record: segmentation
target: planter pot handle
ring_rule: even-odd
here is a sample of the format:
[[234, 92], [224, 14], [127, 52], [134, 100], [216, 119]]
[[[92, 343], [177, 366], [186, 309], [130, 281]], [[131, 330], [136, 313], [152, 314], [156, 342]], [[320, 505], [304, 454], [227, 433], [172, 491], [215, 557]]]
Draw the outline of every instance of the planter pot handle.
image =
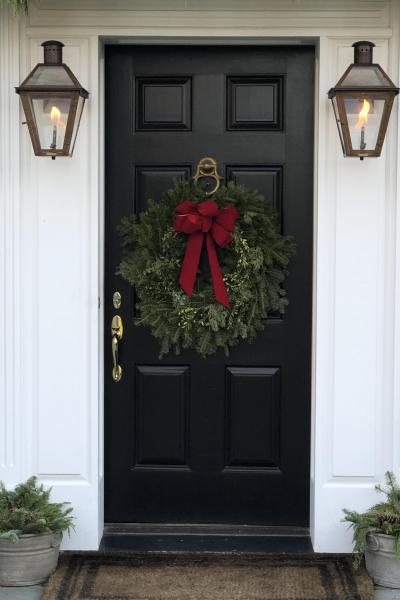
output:
[[374, 535], [373, 534], [369, 534], [367, 540], [367, 547], [372, 551], [378, 551], [380, 547], [379, 539]]
[[61, 542], [62, 538], [62, 532], [56, 532], [58, 533], [54, 533], [54, 534], [51, 541], [51, 547], [53, 547], [54, 548], [59, 546]]

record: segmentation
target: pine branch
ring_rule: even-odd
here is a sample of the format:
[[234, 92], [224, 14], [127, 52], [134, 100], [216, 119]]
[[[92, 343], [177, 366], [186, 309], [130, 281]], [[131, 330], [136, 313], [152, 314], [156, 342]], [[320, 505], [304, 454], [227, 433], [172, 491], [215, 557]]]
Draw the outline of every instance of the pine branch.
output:
[[369, 534], [378, 533], [394, 536], [395, 542], [396, 555], [400, 560], [400, 488], [393, 473], [388, 471], [385, 475], [385, 486], [378, 484], [375, 488], [377, 492], [385, 495], [386, 499], [372, 507], [364, 513], [343, 509], [345, 515], [344, 521], [348, 522], [353, 529], [354, 564], [357, 568], [362, 561], [365, 551], [367, 543], [367, 538]]
[[0, 482], [0, 538], [17, 540], [20, 535], [31, 534], [42, 534], [73, 529], [72, 508], [66, 503], [50, 503], [51, 489], [45, 490], [42, 484], [38, 485], [36, 477], [31, 477], [24, 483], [19, 484], [14, 490], [7, 490], [3, 482]]

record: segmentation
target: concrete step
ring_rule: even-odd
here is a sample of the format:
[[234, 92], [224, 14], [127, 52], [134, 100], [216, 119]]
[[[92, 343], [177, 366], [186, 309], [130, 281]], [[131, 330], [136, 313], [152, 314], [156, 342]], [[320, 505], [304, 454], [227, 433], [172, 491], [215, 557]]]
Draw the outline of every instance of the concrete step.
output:
[[0, 600], [40, 600], [42, 595], [43, 587], [39, 585], [35, 586], [23, 587], [0, 587]]
[[378, 586], [376, 586], [375, 589], [375, 599], [378, 600], [400, 600], [400, 589], [396, 589], [386, 588]]

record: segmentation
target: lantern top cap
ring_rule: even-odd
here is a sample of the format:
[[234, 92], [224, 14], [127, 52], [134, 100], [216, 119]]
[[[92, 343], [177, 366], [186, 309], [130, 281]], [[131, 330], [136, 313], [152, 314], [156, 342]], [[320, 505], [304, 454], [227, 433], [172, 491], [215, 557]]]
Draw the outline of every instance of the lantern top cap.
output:
[[65, 45], [63, 43], [55, 40], [48, 40], [41, 44], [44, 49], [44, 64], [49, 65], [62, 65], [62, 49]]
[[352, 47], [365, 46], [375, 47], [376, 46], [373, 42], [367, 41], [358, 41], [354, 43], [353, 42]]
[[373, 63], [373, 50], [375, 43], [368, 41], [358, 41], [353, 44], [354, 52], [354, 61], [348, 68], [339, 80], [334, 88], [330, 88], [327, 96], [331, 99], [335, 96], [337, 92], [363, 92], [367, 93], [384, 92], [389, 92], [394, 94], [398, 94], [399, 90], [379, 64]]
[[371, 65], [373, 62], [373, 49], [376, 45], [372, 42], [368, 41], [357, 41], [352, 46], [354, 49], [354, 64], [365, 65]]
[[47, 40], [49, 41], [45, 41], [40, 45], [43, 47], [45, 47], [49, 45], [58, 46], [64, 47], [64, 43], [60, 42], [61, 41], [51, 40]]
[[81, 85], [71, 70], [62, 60], [62, 49], [64, 45], [61, 41], [49, 40], [41, 44], [44, 49], [44, 63], [38, 63], [27, 77], [16, 90], [17, 93], [26, 92], [47, 92], [51, 93], [56, 92], [78, 92], [81, 97], [88, 98], [88, 92]]

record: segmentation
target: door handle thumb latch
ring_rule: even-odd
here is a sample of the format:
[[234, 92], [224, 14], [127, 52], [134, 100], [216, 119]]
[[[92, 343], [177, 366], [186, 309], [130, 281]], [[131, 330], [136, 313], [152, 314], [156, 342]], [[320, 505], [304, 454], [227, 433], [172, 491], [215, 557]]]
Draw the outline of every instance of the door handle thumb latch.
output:
[[112, 320], [111, 326], [112, 344], [112, 359], [113, 361], [112, 376], [115, 382], [119, 382], [122, 377], [122, 368], [119, 364], [119, 342], [123, 336], [123, 323], [121, 318], [119, 315], [115, 315]]

